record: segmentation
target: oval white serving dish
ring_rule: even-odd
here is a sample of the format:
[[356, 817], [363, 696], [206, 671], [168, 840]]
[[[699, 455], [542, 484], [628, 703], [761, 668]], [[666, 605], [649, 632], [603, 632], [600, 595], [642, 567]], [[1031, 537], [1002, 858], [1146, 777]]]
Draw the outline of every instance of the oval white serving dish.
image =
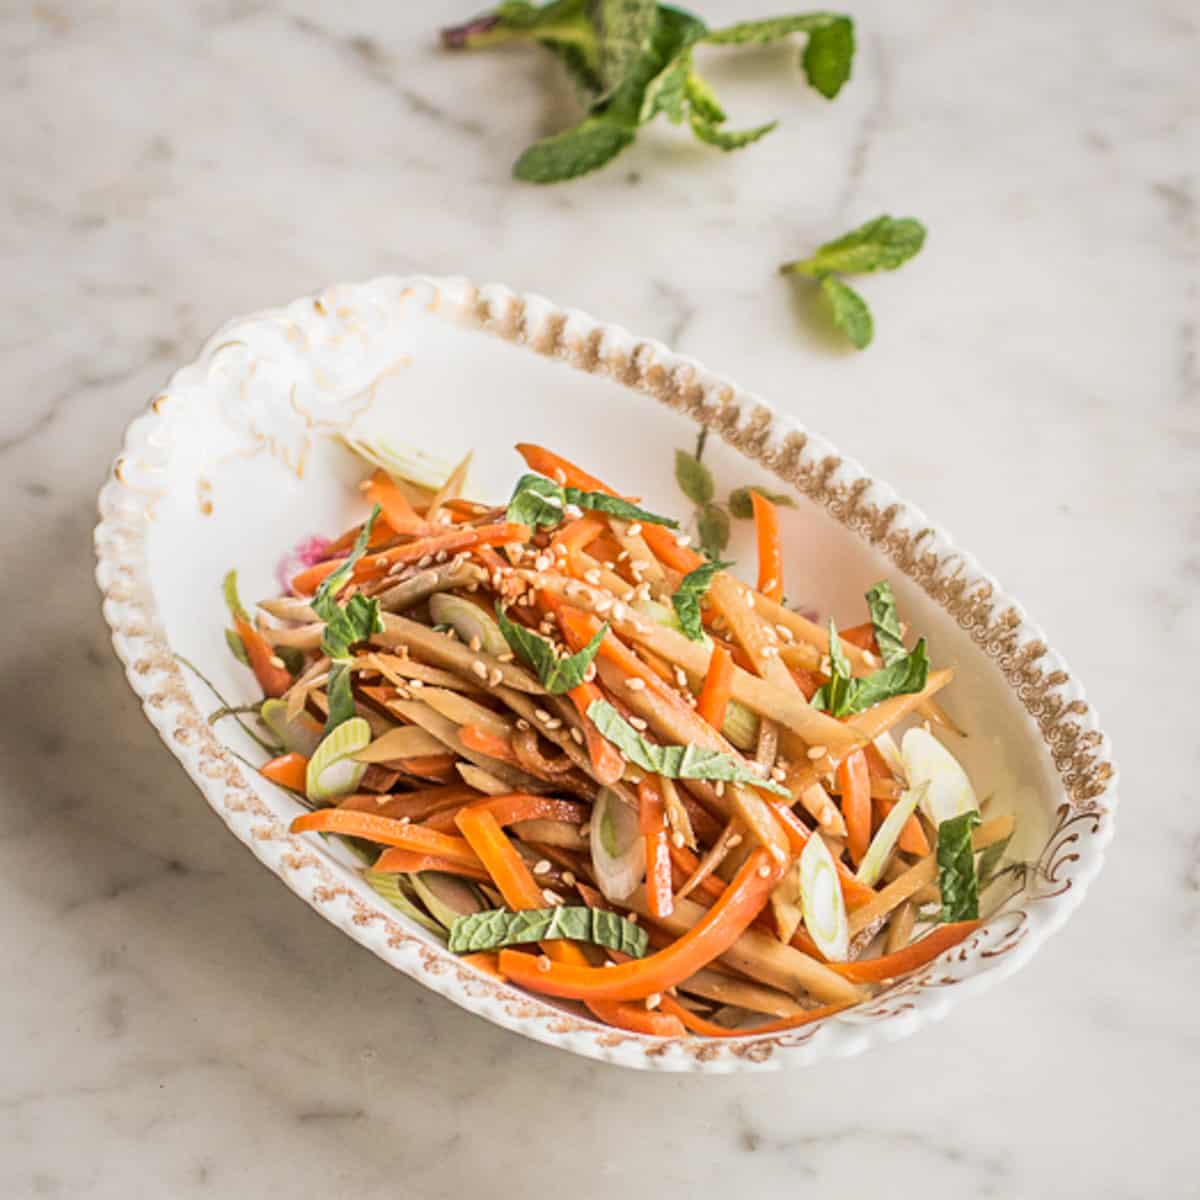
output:
[[[228, 827], [299, 896], [379, 957], [472, 1012], [533, 1039], [627, 1067], [725, 1072], [797, 1065], [861, 1052], [943, 1016], [959, 998], [1000, 980], [1024, 963], [1080, 904], [1113, 832], [1116, 776], [1109, 745], [1077, 681], [1014, 600], [939, 528], [824, 440], [691, 359], [544, 299], [460, 280], [411, 277], [342, 286], [224, 326], [132, 424], [99, 500], [97, 575], [116, 650], [150, 720]], [[277, 592], [274, 570], [283, 549], [314, 533], [335, 534], [359, 515], [353, 484], [364, 471], [335, 438], [342, 431], [378, 430], [451, 460], [476, 447], [473, 493], [502, 500], [522, 466], [511, 445], [524, 439], [550, 445], [659, 510], [687, 515], [673, 476], [673, 449], [693, 447], [701, 426], [710, 432], [705, 453], [721, 495], [745, 483], [796, 493], [798, 506], [783, 513], [787, 560], [789, 594], [824, 613], [858, 613], [866, 587], [886, 574], [908, 624], [929, 638], [934, 662], [957, 670], [945, 704], [971, 737], [955, 746], [982, 794], [1019, 813], [1015, 855], [1035, 863], [1018, 892], [967, 941], [864, 1007], [789, 1033], [715, 1041], [652, 1039], [607, 1028], [479, 974], [386, 904], [359, 880], [353, 859], [325, 841], [287, 832], [298, 806], [231, 754], [258, 754], [229, 721], [214, 729], [205, 718], [216, 703], [176, 656], [190, 659], [227, 695], [250, 699], [251, 681], [225, 648], [220, 578], [236, 566], [247, 600]], [[731, 556], [753, 561], [747, 522], [736, 522]]]

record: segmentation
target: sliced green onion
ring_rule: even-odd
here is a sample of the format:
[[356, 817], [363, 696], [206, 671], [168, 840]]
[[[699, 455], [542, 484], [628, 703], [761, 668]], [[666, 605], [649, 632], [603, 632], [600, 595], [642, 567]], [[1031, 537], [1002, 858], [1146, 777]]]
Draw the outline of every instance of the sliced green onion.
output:
[[874, 738], [874, 743], [889, 769], [902, 780], [907, 780], [907, 773], [900, 749], [891, 733], [886, 731]]
[[644, 877], [646, 862], [637, 812], [610, 789], [604, 788], [598, 794], [591, 815], [590, 849], [597, 885], [607, 900], [621, 903], [634, 892]]
[[322, 738], [322, 724], [303, 710], [292, 720], [288, 719], [286, 702], [282, 699], [272, 698], [264, 701], [260, 711], [261, 719], [288, 751], [302, 754], [307, 758], [313, 755]]
[[499, 625], [491, 615], [469, 600], [446, 592], [433, 594], [429, 599], [429, 609], [434, 622], [446, 625], [453, 629], [464, 644], [470, 646], [477, 637], [480, 650], [494, 656], [504, 655], [510, 652], [510, 648], [502, 633]]
[[472, 915], [491, 908], [480, 890], [469, 881], [439, 871], [422, 871], [409, 875], [409, 882], [421, 902], [439, 923], [449, 931], [459, 917]]
[[821, 836], [813, 833], [800, 856], [801, 903], [807, 931], [826, 959], [832, 962], [846, 961], [849, 950], [849, 930], [847, 913], [833, 857]]
[[384, 436], [362, 437], [343, 435], [343, 441], [349, 449], [373, 465], [378, 467], [395, 477], [415, 484], [430, 491], [438, 491], [446, 482], [454, 469], [453, 465], [420, 450], [394, 442]]
[[367, 721], [360, 717], [353, 717], [341, 723], [323, 739], [309, 760], [306, 777], [306, 793], [309, 799], [315, 801], [328, 800], [354, 791], [366, 769], [366, 764], [355, 761], [352, 756], [366, 748], [371, 740], [371, 730]]
[[733, 745], [742, 750], [751, 750], [756, 746], [759, 726], [759, 718], [754, 712], [736, 700], [730, 699], [727, 703], [721, 732]]
[[902, 739], [901, 754], [910, 787], [916, 791], [927, 785], [921, 801], [921, 810], [935, 826], [971, 811], [978, 811], [979, 806], [974, 789], [965, 771], [951, 753], [931, 733], [919, 727], [907, 731]]
[[428, 931], [434, 934], [443, 935], [444, 931], [440, 924], [419, 908], [405, 893], [400, 876], [392, 873], [369, 871], [363, 873], [364, 880], [372, 889], [396, 909]]
[[928, 785], [927, 783], [918, 788], [912, 788], [904, 792], [879, 827], [860, 863], [856, 876], [859, 881], [872, 888], [881, 877], [899, 839], [903, 827], [918, 805]]

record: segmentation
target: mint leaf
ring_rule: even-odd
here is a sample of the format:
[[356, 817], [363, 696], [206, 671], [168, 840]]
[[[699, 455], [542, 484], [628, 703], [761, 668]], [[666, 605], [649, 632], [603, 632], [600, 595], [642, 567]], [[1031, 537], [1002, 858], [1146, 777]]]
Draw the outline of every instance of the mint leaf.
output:
[[498, 949], [507, 946], [556, 939], [566, 939], [604, 946], [635, 958], [644, 957], [648, 947], [648, 935], [645, 929], [614, 912], [584, 906], [557, 906], [548, 908], [518, 911], [490, 910], [457, 917], [450, 928], [449, 949], [456, 954]]
[[344, 606], [334, 606], [327, 618], [321, 642], [321, 651], [333, 660], [349, 658], [352, 644], [366, 640], [374, 633], [382, 631], [383, 625], [377, 599], [369, 599], [357, 592]]
[[649, 772], [671, 778], [684, 778], [741, 783], [785, 796], [791, 795], [786, 788], [762, 776], [732, 756], [694, 746], [663, 746], [652, 743], [638, 732], [605, 700], [595, 700], [588, 707], [587, 716], [605, 738], [619, 748], [629, 761]]
[[866, 598], [874, 631], [876, 644], [885, 664], [891, 664], [906, 654], [902, 632], [890, 583], [885, 580], [874, 585], [866, 594]]
[[562, 522], [565, 502], [564, 489], [557, 483], [541, 475], [528, 473], [521, 476], [514, 487], [506, 512], [506, 521], [527, 525], [532, 529], [555, 526]]
[[801, 60], [808, 81], [817, 91], [828, 99], [834, 99], [850, 77], [855, 47], [853, 24], [849, 18], [843, 17], [813, 31], [810, 35]]
[[919, 693], [926, 685], [929, 667], [924, 639], [920, 640], [911, 652], [895, 659], [881, 670], [863, 678], [853, 678], [851, 665], [842, 648], [832, 618], [829, 625], [831, 677], [812, 698], [811, 705], [838, 717], [854, 715], [896, 695]]
[[771, 492], [759, 486], [753, 485], [735, 489], [730, 493], [728, 503], [731, 514], [737, 519], [753, 519], [753, 506], [750, 496], [753, 491], [778, 506], [795, 508], [796, 504], [792, 497], [784, 494]]
[[636, 133], [631, 125], [602, 116], [586, 118], [576, 126], [535, 143], [520, 156], [513, 167], [514, 177], [528, 182], [551, 183], [572, 179], [605, 165], [633, 142]]
[[801, 32], [812, 34], [836, 21], [846, 19], [823, 13], [813, 13], [740, 22], [722, 29], [714, 30], [704, 37], [706, 43], [717, 45], [730, 45], [767, 44]]
[[322, 736], [327, 736], [342, 723], [355, 717], [356, 712], [351, 683], [351, 659], [342, 659], [332, 663], [326, 688], [327, 706], [327, 716]]
[[587, 17], [584, 0], [560, 0], [540, 6], [518, 0], [507, 0], [490, 13], [482, 15], [461, 25], [443, 29], [441, 35], [442, 45], [448, 49], [476, 49], [524, 38], [542, 41], [549, 40], [564, 41], [586, 47], [595, 56], [595, 32]]
[[597, 39], [597, 71], [601, 86], [600, 99], [604, 99], [620, 87], [649, 46], [657, 15], [656, 0], [589, 0], [588, 14]]
[[703, 505], [712, 500], [715, 490], [713, 478], [707, 466], [698, 459], [686, 451], [677, 449], [675, 453], [675, 478], [684, 495], [698, 505]]
[[873, 319], [866, 303], [859, 294], [832, 274], [820, 278], [820, 286], [829, 303], [834, 324], [844, 332], [855, 347], [860, 350], [866, 348], [873, 339]]
[[925, 227], [914, 218], [893, 218], [884, 214], [834, 240], [824, 244], [809, 258], [787, 263], [780, 271], [818, 278], [830, 272], [849, 274], [870, 273], [881, 270], [894, 270], [917, 254], [923, 246], [926, 235]]
[[690, 125], [693, 132], [700, 140], [726, 151], [730, 151], [742, 148], [760, 139], [775, 129], [778, 122], [772, 121], [763, 125], [742, 131], [728, 131], [693, 112], [690, 118]]
[[979, 856], [977, 871], [977, 890], [981, 891], [1002, 873], [1001, 864], [1003, 856], [1012, 840], [1013, 834], [1009, 835], [985, 848]]
[[730, 521], [727, 513], [718, 505], [709, 503], [703, 507], [698, 518], [698, 531], [701, 542], [701, 549], [705, 556], [711, 560], [717, 560], [727, 547], [730, 536]]
[[584, 648], [572, 655], [560, 658], [556, 653], [553, 643], [509, 619], [498, 602], [495, 609], [498, 624], [505, 639], [516, 655], [536, 672], [542, 684], [550, 694], [560, 695], [581, 684], [588, 667], [594, 659], [610, 626], [606, 621]]
[[712, 561], [694, 569], [684, 576], [677, 591], [672, 596], [672, 603], [682, 631], [690, 640], [701, 641], [705, 637], [701, 619], [700, 601], [707, 592], [716, 573], [733, 565], [728, 562]]
[[941, 894], [941, 922], [946, 923], [979, 919], [978, 889], [972, 840], [972, 830], [981, 823], [980, 815], [975, 809], [939, 824], [936, 849], [939, 887]]
[[686, 117], [685, 105], [688, 99], [688, 86], [692, 73], [692, 57], [690, 49], [670, 62], [647, 86], [639, 115], [639, 123], [644, 124], [650, 121], [661, 111], [675, 124], [680, 124]]
[[322, 581], [315, 594], [311, 606], [321, 619], [328, 621], [337, 609], [336, 595], [349, 580], [355, 566], [366, 552], [374, 525], [381, 512], [380, 505], [375, 505], [353, 545], [350, 553], [335, 570]]
[[573, 505], [581, 509], [600, 511], [627, 521], [661, 525], [671, 528], [678, 528], [678, 522], [673, 519], [649, 512], [621, 498], [600, 492], [590, 492], [571, 487], [563, 487], [539, 474], [525, 474], [517, 481], [505, 515], [507, 520], [528, 525], [532, 528], [557, 526], [563, 519], [565, 505]]
[[726, 119], [726, 113], [717, 100], [715, 94], [706, 80], [693, 70], [688, 75], [685, 89], [687, 101], [695, 115], [713, 124], [723, 123]]

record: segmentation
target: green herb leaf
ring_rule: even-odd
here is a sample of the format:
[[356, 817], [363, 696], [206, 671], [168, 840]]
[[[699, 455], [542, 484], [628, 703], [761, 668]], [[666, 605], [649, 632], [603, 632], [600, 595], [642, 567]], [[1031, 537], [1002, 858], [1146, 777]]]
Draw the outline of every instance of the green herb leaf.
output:
[[539, 474], [527, 473], [518, 478], [507, 508], [506, 521], [528, 525], [532, 529], [555, 526], [562, 522], [565, 502], [564, 489], [557, 483]]
[[690, 640], [701, 641], [705, 636], [701, 620], [700, 601], [707, 592], [716, 573], [733, 565], [728, 562], [712, 561], [694, 569], [684, 576], [677, 591], [672, 596], [672, 603], [682, 631]]
[[912, 218], [893, 218], [885, 214], [820, 247], [810, 258], [787, 263], [780, 269], [786, 273], [796, 273], [818, 278], [830, 272], [857, 274], [896, 269], [918, 253], [923, 245], [926, 235], [924, 225]]
[[890, 583], [884, 579], [873, 586], [866, 594], [867, 601], [877, 646], [885, 664], [891, 664], [906, 654], [901, 627]]
[[705, 143], [713, 145], [725, 151], [737, 150], [751, 144], [765, 136], [775, 129], [778, 122], [772, 121], [760, 126], [740, 131], [731, 131], [709, 121], [693, 111], [690, 120], [690, 125], [695, 136]]
[[579, 45], [595, 57], [595, 32], [587, 17], [585, 0], [559, 0], [539, 6], [520, 0], [505, 0], [492, 12], [475, 18], [459, 26], [443, 29], [441, 35], [443, 45], [448, 49], [475, 49], [523, 38], [541, 41], [552, 40]]
[[314, 596], [311, 607], [322, 620], [330, 620], [337, 608], [336, 598], [338, 593], [349, 580], [355, 566], [366, 552], [374, 525], [381, 512], [380, 506], [375, 504], [353, 545], [349, 554], [335, 570], [322, 581]]
[[600, 511], [627, 521], [655, 524], [678, 529], [678, 521], [647, 511], [620, 498], [600, 492], [590, 492], [571, 487], [562, 487], [553, 481], [537, 474], [525, 474], [518, 480], [508, 506], [506, 520], [528, 524], [532, 528], [557, 526], [563, 519], [564, 506], [570, 504], [582, 509]]
[[866, 303], [858, 293], [833, 275], [825, 275], [820, 280], [821, 289], [829, 303], [834, 324], [844, 332], [855, 347], [860, 350], [866, 348], [873, 339], [873, 319]]
[[712, 501], [715, 491], [713, 477], [707, 466], [685, 450], [677, 449], [675, 453], [675, 477], [681, 490], [687, 498], [700, 506]]
[[761, 487], [752, 485], [734, 489], [729, 496], [729, 510], [735, 518], [748, 519], [753, 518], [753, 506], [750, 496], [753, 491], [777, 506], [795, 508], [796, 504], [792, 497], [784, 494], [771, 492]]
[[327, 736], [342, 723], [355, 717], [356, 712], [351, 683], [351, 663], [347, 658], [332, 663], [326, 690], [328, 710], [323, 736]]
[[761, 776], [748, 766], [732, 756], [693, 745], [681, 746], [663, 746], [654, 744], [640, 734], [606, 700], [594, 700], [587, 709], [587, 715], [603, 736], [621, 750], [629, 761], [649, 772], [671, 778], [701, 779], [745, 784], [785, 796], [790, 794], [785, 787]]
[[369, 599], [358, 592], [343, 606], [335, 606], [327, 619], [321, 642], [321, 652], [336, 660], [349, 657], [351, 645], [366, 640], [374, 633], [382, 631], [383, 627], [378, 600], [373, 598]]
[[249, 668], [250, 662], [244, 644], [240, 636], [233, 629], [225, 629], [224, 633], [227, 646], [237, 661]]
[[833, 619], [829, 623], [831, 678], [812, 698], [812, 706], [838, 717], [854, 715], [897, 695], [919, 693], [926, 685], [929, 667], [924, 639], [920, 640], [911, 652], [899, 657], [879, 671], [862, 678], [853, 677], [851, 664], [841, 647]]
[[850, 77], [855, 47], [853, 23], [849, 18], [842, 17], [814, 30], [810, 35], [801, 60], [808, 81], [817, 91], [828, 99], [834, 99]]
[[538, 141], [524, 151], [513, 166], [514, 177], [528, 182], [551, 183], [572, 179], [604, 166], [632, 143], [635, 137], [634, 126], [603, 115], [586, 118], [576, 126]]
[[702, 552], [711, 560], [717, 560], [728, 545], [731, 530], [729, 516], [719, 505], [707, 504], [701, 511], [698, 518], [698, 530], [701, 541]]
[[656, 0], [590, 0], [588, 7], [589, 17], [597, 38], [597, 66], [601, 87], [600, 101], [620, 87], [649, 46], [657, 15]]
[[797, 33], [813, 33], [837, 21], [847, 19], [824, 13], [813, 13], [745, 21], [708, 33], [704, 39], [706, 43], [728, 45], [767, 44]]
[[297, 677], [304, 668], [305, 658], [303, 652], [298, 647], [278, 645], [275, 648], [275, 653], [281, 660], [290, 674]]
[[978, 811], [973, 810], [939, 824], [937, 839], [937, 860], [939, 884], [942, 902], [941, 921], [945, 923], [977, 919], [979, 915], [978, 892], [974, 852], [972, 844], [972, 831], [981, 821]]
[[647, 86], [639, 116], [640, 123], [644, 124], [651, 120], [660, 112], [664, 112], [673, 123], [678, 124], [685, 120], [689, 81], [692, 74], [692, 55], [689, 49], [669, 63]]
[[696, 115], [713, 124], [722, 124], [726, 119], [726, 114], [711, 87], [704, 78], [692, 69], [688, 76], [685, 89], [687, 102]]
[[560, 695], [581, 684], [588, 667], [594, 659], [609, 628], [607, 621], [584, 648], [572, 655], [559, 658], [553, 643], [509, 619], [498, 602], [495, 610], [498, 623], [505, 639], [516, 655], [536, 672], [542, 684], [551, 695]]
[[644, 957], [648, 947], [647, 931], [615, 912], [583, 906], [556, 906], [549, 908], [518, 911], [491, 910], [457, 917], [450, 928], [449, 949], [456, 953], [487, 951], [513, 945], [556, 939], [567, 939], [602, 946], [636, 958]]
[[443, 932], [443, 927], [415, 903], [404, 890], [402, 881], [405, 877], [396, 873], [367, 870], [363, 872], [363, 880], [385, 900], [408, 917], [432, 933], [440, 936]]
[[1002, 859], [1013, 837], [1011, 832], [1009, 835], [985, 848], [980, 854], [977, 869], [978, 890], [981, 891], [1004, 871], [1012, 868], [1001, 868]]

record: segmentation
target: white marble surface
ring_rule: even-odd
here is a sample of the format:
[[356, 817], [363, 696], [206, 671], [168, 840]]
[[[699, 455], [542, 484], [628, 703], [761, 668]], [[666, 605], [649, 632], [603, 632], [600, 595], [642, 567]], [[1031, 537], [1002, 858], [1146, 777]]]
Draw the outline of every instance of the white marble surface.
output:
[[[605, 173], [552, 191], [512, 183], [507, 164], [530, 138], [564, 120], [569, 93], [536, 51], [449, 58], [435, 49], [433, 29], [472, 5], [307, 0], [45, 0], [0, 5], [0, 261], [7, 294], [0, 343], [1, 574], [0, 895], [0, 1196], [372, 1197], [555, 1193], [591, 1198], [811, 1194], [1136, 1197], [1197, 1195], [1194, 1114], [1200, 1075], [1200, 855], [1194, 675], [1200, 643], [1200, 298], [1200, 19], [1191, 3], [855, 4], [862, 49], [852, 86], [831, 106], [795, 83], [787, 52], [721, 59], [711, 74], [738, 121], [783, 117], [782, 130], [741, 156], [721, 157], [663, 126]], [[720, 1079], [625, 1074], [523, 1042], [445, 1004], [358, 949], [280, 886], [222, 829], [143, 720], [107, 646], [91, 576], [92, 501], [125, 422], [220, 320], [343, 279], [404, 270], [456, 271], [538, 290], [694, 352], [822, 429], [950, 526], [1026, 603], [1091, 687], [1124, 766], [1124, 814], [1109, 865], [1082, 912], [1029, 969], [914, 1040], [796, 1075]], [[926, 252], [901, 272], [864, 283], [879, 322], [876, 346], [856, 357], [815, 333], [773, 265], [882, 210], [920, 215], [932, 231]], [[709, 0], [714, 21], [772, 8]]]

